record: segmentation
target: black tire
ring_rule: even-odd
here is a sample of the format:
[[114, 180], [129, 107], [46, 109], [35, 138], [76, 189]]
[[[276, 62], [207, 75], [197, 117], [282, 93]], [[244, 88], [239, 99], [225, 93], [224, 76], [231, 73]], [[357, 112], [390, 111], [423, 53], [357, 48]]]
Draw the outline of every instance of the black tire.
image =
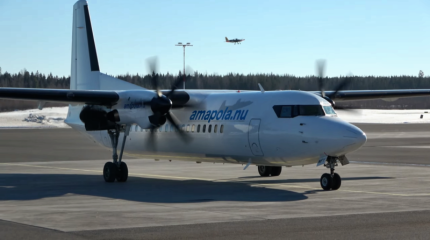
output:
[[335, 173], [334, 173], [333, 177], [332, 190], [338, 190], [340, 188], [341, 184], [341, 178], [339, 174]]
[[326, 190], [327, 191], [331, 189], [333, 184], [333, 180], [330, 174], [326, 173], [325, 173], [321, 176], [320, 182], [321, 188], [322, 186], [323, 190]]
[[272, 167], [271, 168], [271, 176], [279, 176], [281, 174], [282, 168], [281, 166], [274, 166]]
[[103, 175], [105, 182], [114, 182], [116, 178], [118, 170], [116, 165], [115, 164], [111, 162], [106, 162], [103, 169]]
[[128, 168], [125, 162], [121, 162], [120, 166], [117, 173], [116, 178], [118, 182], [126, 182], [128, 178]]
[[267, 166], [258, 166], [258, 171], [260, 175], [260, 176], [265, 177], [270, 176], [271, 172], [271, 168], [273, 167]]

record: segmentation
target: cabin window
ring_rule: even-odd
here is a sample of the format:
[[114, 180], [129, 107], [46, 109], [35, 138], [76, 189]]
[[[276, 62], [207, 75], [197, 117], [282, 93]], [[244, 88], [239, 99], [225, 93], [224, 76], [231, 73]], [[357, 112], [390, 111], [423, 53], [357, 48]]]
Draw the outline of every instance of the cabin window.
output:
[[135, 130], [137, 133], [138, 129], [138, 125], [135, 125]]
[[186, 125], [184, 124], [182, 124], [181, 129], [183, 131], [187, 130], [186, 129]]
[[186, 132], [190, 132], [190, 124], [187, 124], [186, 131]]
[[210, 123], [208, 126], [208, 133], [211, 133], [212, 127], [212, 125]]
[[194, 132], [195, 130], [195, 125], [193, 124], [191, 128], [191, 132]]
[[197, 127], [197, 133], [201, 132], [200, 131], [200, 124], [198, 124]]
[[214, 125], [214, 133], [217, 133], [218, 125]]
[[224, 125], [221, 125], [220, 128], [220, 133], [223, 133]]
[[206, 131], [206, 124], [204, 124], [203, 127], [202, 132], [205, 133]]

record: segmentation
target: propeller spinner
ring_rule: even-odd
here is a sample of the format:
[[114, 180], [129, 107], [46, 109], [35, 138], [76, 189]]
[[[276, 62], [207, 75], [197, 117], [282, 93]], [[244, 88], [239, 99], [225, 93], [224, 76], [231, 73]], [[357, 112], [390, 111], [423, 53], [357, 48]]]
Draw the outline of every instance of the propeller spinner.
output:
[[[176, 131], [182, 139], [183, 141], [187, 142], [189, 141], [189, 137], [185, 132], [180, 129], [180, 123], [171, 111], [173, 103], [171, 99], [179, 85], [183, 80], [180, 75], [172, 85], [171, 90], [166, 94], [164, 96], [160, 90], [157, 69], [157, 58], [153, 58], [148, 60], [148, 66], [150, 70], [151, 74], [151, 83], [157, 94], [151, 101], [145, 102], [143, 104], [150, 106], [153, 113], [153, 115], [149, 116], [149, 120], [152, 125], [150, 131], [151, 129], [150, 141], [153, 145], [155, 143], [154, 134], [155, 130], [157, 129], [168, 121], [176, 130]], [[187, 105], [182, 107], [188, 107]]]

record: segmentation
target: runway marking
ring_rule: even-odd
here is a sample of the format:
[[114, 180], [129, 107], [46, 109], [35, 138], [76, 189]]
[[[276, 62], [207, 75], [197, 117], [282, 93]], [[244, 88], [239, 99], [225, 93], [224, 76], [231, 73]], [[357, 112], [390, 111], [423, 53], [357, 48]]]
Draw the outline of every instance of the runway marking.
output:
[[[401, 196], [430, 196], [430, 193], [425, 193], [409, 194], [393, 193], [375, 192], [364, 191], [352, 190], [340, 189], [335, 191], [345, 192], [358, 193], [377, 194], [382, 195]], [[314, 188], [309, 186], [297, 185], [293, 185], [275, 184], [256, 184], [259, 185], [265, 185], [265, 186], [269, 185], [285, 187], [302, 188], [304, 188], [314, 190], [322, 190], [319, 188]]]
[[430, 148], [430, 146], [381, 146], [379, 147], [394, 148], [421, 148], [425, 149]]
[[[129, 173], [130, 175], [139, 176], [143, 176], [159, 178], [164, 179], [177, 179], [194, 180], [198, 180], [214, 182], [234, 182], [239, 183], [248, 184], [252, 186], [273, 186], [282, 187], [299, 188], [315, 190], [322, 190], [320, 189], [305, 185], [278, 184], [267, 183], [267, 184], [263, 183], [257, 184], [251, 182], [236, 180], [238, 181], [232, 180], [220, 180], [214, 179], [194, 178], [174, 176], [158, 175], [151, 174]], [[44, 168], [62, 170], [78, 171], [87, 172], [91, 172], [102, 173], [102, 171], [94, 170], [82, 169], [68, 168], [47, 166], [33, 165], [28, 164], [6, 163], [0, 163], [0, 164], [14, 166], [20, 166], [40, 168]], [[430, 193], [403, 194], [399, 193], [394, 193], [374, 192], [353, 190], [341, 189], [343, 190], [336, 190], [341, 192], [362, 193], [382, 195], [399, 196], [405, 197], [418, 196], [430, 196]]]
[[383, 165], [406, 166], [410, 166], [414, 167], [418, 166], [419, 167], [430, 167], [430, 164], [424, 164], [402, 163], [394, 163], [376, 162], [370, 162], [354, 161], [350, 161], [350, 163], [358, 164], [373, 165]]

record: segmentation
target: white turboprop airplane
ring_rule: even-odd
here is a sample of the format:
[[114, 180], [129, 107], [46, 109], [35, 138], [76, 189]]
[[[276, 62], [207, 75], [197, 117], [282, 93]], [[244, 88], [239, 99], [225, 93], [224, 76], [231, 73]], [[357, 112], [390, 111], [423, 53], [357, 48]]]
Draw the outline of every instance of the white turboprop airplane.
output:
[[[100, 72], [87, 1], [80, 0], [73, 6], [73, 22], [70, 90], [42, 89], [0, 88], [0, 98], [32, 100], [39, 101], [40, 109], [45, 102], [65, 102], [70, 104], [65, 122], [74, 129], [85, 134], [102, 145], [113, 149], [113, 161], [105, 164], [103, 170], [103, 177], [106, 182], [125, 182], [128, 177], [128, 169], [126, 163], [121, 161], [123, 153], [144, 158], [204, 162], [217, 162], [243, 164], [258, 166], [258, 171], [261, 176], [280, 176], [282, 166], [293, 166], [311, 164], [323, 165], [330, 169], [330, 173], [323, 174], [320, 182], [323, 190], [337, 190], [341, 185], [341, 177], [334, 171], [339, 161], [342, 165], [349, 163], [345, 155], [361, 147], [366, 141], [366, 135], [357, 127], [338, 118], [332, 107], [335, 100], [353, 100], [429, 96], [430, 90], [350, 91], [340, 91], [341, 85], [337, 90], [323, 92], [322, 87], [322, 65], [320, 65], [320, 92], [291, 91], [266, 91], [260, 86], [261, 91], [203, 90], [176, 90], [177, 81], [170, 90], [162, 91], [158, 89], [157, 74], [153, 75], [152, 80], [156, 91], [143, 88], [109, 76]], [[118, 143], [120, 147], [120, 155], [116, 155]]]

